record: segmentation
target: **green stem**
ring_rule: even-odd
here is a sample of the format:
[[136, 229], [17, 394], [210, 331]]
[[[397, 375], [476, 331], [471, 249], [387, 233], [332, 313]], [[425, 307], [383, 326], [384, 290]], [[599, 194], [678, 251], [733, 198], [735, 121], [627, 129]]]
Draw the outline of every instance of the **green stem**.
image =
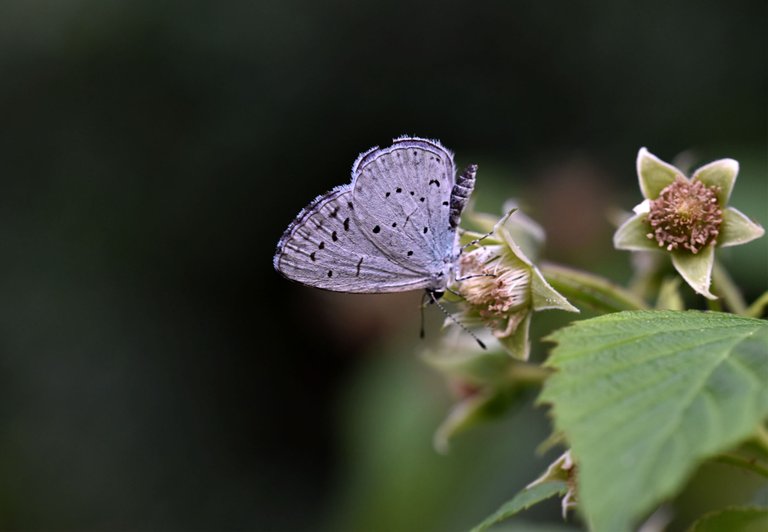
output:
[[723, 307], [720, 299], [715, 300], [707, 299], [706, 301], [708, 310], [717, 312], [721, 312], [723, 309]]
[[768, 306], [768, 291], [766, 291], [748, 307], [744, 313], [744, 315], [750, 317], [759, 318], [762, 314], [766, 306]]
[[758, 445], [764, 454], [768, 455], [768, 429], [761, 424], [753, 436], [753, 442]]
[[742, 457], [737, 455], [729, 454], [722, 454], [713, 458], [713, 461], [739, 467], [753, 472], [764, 477], [768, 478], [768, 468], [755, 460]]
[[539, 268], [549, 284], [573, 303], [588, 307], [603, 313], [617, 312], [624, 310], [640, 310], [649, 309], [648, 305], [633, 293], [600, 276], [551, 263], [542, 263]]
[[716, 291], [717, 295], [721, 296], [728, 307], [731, 311], [742, 316], [746, 311], [747, 307], [742, 294], [739, 288], [735, 283], [724, 267], [716, 260], [714, 264], [712, 275], [713, 275], [713, 284]]
[[521, 362], [517, 362], [512, 364], [507, 373], [510, 380], [523, 384], [540, 385], [553, 373], [550, 369], [534, 364]]

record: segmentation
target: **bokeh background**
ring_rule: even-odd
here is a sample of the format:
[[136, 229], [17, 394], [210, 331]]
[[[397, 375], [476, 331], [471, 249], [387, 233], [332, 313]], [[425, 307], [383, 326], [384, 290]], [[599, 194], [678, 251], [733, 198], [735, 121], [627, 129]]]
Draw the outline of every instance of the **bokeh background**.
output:
[[[630, 276], [628, 255], [610, 250], [611, 214], [639, 202], [633, 161], [640, 146], [689, 168], [727, 155], [742, 162], [733, 204], [768, 227], [766, 4], [762, 1], [407, 1], [294, 0], [214, 1], [4, 0], [0, 10], [0, 530], [463, 530], [481, 519], [542, 471], [551, 456], [533, 453], [548, 433], [547, 415], [528, 401], [499, 419], [459, 437], [446, 457], [433, 452], [431, 437], [453, 401], [449, 387], [418, 357], [418, 294], [368, 297], [325, 293], [289, 283], [271, 269], [276, 240], [296, 213], [316, 195], [346, 181], [357, 153], [405, 133], [437, 138], [456, 152], [458, 164], [479, 163], [476, 206], [496, 213], [506, 197], [514, 197], [548, 230], [547, 258], [601, 271], [622, 282]], [[735, 249], [724, 257], [751, 300], [768, 287], [768, 249], [765, 240]], [[526, 524], [559, 529], [557, 504], [526, 513]], [[430, 315], [429, 335], [434, 340], [440, 316]], [[704, 472], [721, 483], [724, 471]]]

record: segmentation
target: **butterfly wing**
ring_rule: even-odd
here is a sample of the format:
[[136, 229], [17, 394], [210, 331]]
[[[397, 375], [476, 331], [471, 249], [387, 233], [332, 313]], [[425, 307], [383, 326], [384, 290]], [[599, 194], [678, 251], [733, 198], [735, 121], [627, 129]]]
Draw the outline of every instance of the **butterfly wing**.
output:
[[456, 229], [450, 225], [451, 192], [455, 182], [456, 171], [452, 153], [436, 141], [409, 137], [396, 138], [392, 146], [384, 149], [373, 149], [362, 154], [353, 166], [352, 194], [356, 215], [362, 226], [362, 231], [384, 255], [405, 267], [415, 269], [429, 275], [441, 272], [444, 268], [446, 259], [453, 255]]
[[342, 292], [373, 293], [396, 292], [424, 288], [428, 285], [429, 279], [417, 270], [407, 268], [391, 260], [366, 237], [355, 213], [359, 206], [354, 203], [350, 185], [343, 185], [318, 198], [302, 211], [280, 239], [274, 259], [274, 267], [285, 277], [313, 287]]

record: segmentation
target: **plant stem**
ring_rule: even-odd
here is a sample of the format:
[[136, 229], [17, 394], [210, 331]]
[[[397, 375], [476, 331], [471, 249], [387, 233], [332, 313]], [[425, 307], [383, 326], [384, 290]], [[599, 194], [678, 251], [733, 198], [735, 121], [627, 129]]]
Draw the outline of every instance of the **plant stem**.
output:
[[768, 468], [754, 460], [731, 454], [723, 454], [712, 458], [715, 462], [727, 464], [751, 471], [768, 479]]
[[768, 291], [766, 291], [747, 308], [743, 315], [750, 317], [759, 318], [762, 314], [766, 306], [768, 306]]
[[633, 293], [600, 276], [551, 263], [544, 263], [539, 266], [548, 283], [572, 302], [586, 306], [603, 313], [615, 312], [625, 310], [641, 310], [648, 309], [648, 305]]
[[552, 373], [552, 371], [539, 365], [529, 363], [519, 362], [517, 363], [513, 363], [507, 374], [511, 380], [521, 383], [537, 385], [541, 385]]
[[715, 261], [712, 274], [714, 287], [718, 295], [722, 296], [723, 300], [731, 311], [740, 315], [744, 315], [747, 307], [742, 294], [740, 290], [726, 270], [719, 261]]
[[758, 445], [764, 454], [768, 455], [768, 430], [765, 426], [761, 424], [758, 428], [756, 432], [753, 436], [753, 442]]
[[723, 307], [720, 299], [715, 300], [707, 299], [706, 301], [708, 310], [712, 311], [721, 312], [723, 309]]

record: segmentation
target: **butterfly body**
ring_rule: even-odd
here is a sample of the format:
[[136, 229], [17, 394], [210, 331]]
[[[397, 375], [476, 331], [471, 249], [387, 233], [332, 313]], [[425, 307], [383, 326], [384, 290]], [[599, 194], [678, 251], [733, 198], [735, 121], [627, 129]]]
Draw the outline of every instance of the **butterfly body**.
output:
[[279, 240], [274, 260], [275, 269], [289, 279], [314, 287], [341, 292], [378, 293], [425, 289], [436, 297], [442, 295], [451, 280], [459, 252], [457, 229], [461, 213], [474, 187], [476, 166], [471, 166], [457, 178], [452, 153], [437, 141], [411, 137], [400, 137], [387, 148], [373, 148], [361, 154], [353, 165], [351, 183], [337, 187], [316, 199], [300, 212]]

